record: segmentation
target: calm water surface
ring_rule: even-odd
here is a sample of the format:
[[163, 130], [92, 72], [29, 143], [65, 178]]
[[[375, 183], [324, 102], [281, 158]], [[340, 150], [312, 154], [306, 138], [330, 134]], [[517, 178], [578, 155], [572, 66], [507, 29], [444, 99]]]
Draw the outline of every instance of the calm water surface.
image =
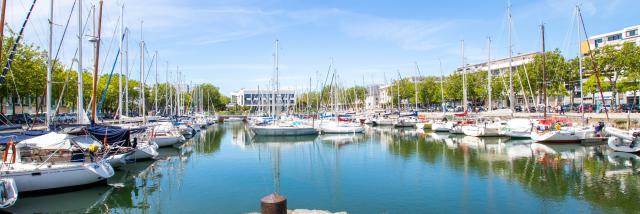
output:
[[323, 135], [315, 137], [273, 138], [252, 137], [243, 123], [214, 125], [178, 148], [162, 148], [159, 160], [131, 164], [117, 171], [115, 176], [109, 180], [110, 185], [72, 192], [45, 196], [20, 198], [11, 211], [22, 213], [62, 212], [121, 213], [240, 213], [259, 211], [259, 199], [277, 189], [288, 198], [289, 208], [317, 209], [355, 213], [559, 213], [627, 213], [640, 212], [640, 180], [638, 176], [639, 156], [609, 152], [604, 146], [588, 147], [577, 145], [549, 145], [495, 138], [480, 138], [418, 132], [413, 129], [369, 128], [364, 135]]

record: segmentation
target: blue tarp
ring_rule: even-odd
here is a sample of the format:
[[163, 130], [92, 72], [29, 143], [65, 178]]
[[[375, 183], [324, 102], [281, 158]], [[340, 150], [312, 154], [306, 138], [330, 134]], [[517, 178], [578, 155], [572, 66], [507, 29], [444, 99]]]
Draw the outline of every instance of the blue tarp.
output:
[[6, 133], [0, 133], [0, 145], [5, 145], [12, 140], [16, 143], [25, 140], [29, 139], [49, 133], [49, 131], [35, 130], [31, 130], [29, 131], [16, 132]]
[[110, 145], [124, 141], [124, 146], [130, 146], [130, 134], [145, 132], [145, 128], [127, 129], [115, 126], [97, 125], [95, 124], [87, 128], [87, 132], [103, 143], [106, 135], [107, 144], [111, 144]]

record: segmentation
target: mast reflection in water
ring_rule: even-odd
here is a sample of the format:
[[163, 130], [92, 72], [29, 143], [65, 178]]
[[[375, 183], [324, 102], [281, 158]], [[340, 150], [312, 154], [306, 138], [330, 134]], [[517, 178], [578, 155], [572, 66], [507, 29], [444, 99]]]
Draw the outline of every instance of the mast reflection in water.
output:
[[424, 213], [437, 211], [509, 213], [530, 212], [570, 213], [595, 212], [628, 213], [640, 211], [640, 180], [638, 176], [639, 157], [633, 154], [611, 152], [604, 146], [583, 146], [575, 144], [550, 145], [503, 138], [480, 138], [418, 131], [414, 129], [368, 128], [364, 134], [305, 136], [297, 137], [256, 137], [242, 124], [218, 124], [207, 129], [191, 140], [174, 148], [161, 149], [159, 160], [130, 164], [117, 171], [115, 177], [109, 180], [110, 185], [61, 194], [22, 198], [9, 210], [21, 213], [48, 212], [89, 212], [100, 213], [157, 212], [178, 213], [191, 212], [242, 213], [259, 211], [259, 198], [276, 190], [287, 196], [289, 209], [315, 209], [356, 213]]

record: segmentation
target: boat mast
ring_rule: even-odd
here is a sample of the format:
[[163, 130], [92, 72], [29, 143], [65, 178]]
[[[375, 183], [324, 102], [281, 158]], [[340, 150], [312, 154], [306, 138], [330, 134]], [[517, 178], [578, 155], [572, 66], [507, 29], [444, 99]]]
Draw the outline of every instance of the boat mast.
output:
[[581, 97], [580, 104], [580, 108], [582, 121], [584, 121], [584, 116], [585, 114], [584, 109], [583, 78], [583, 58], [581, 44], [581, 29], [580, 24], [579, 13], [580, 9], [578, 5], [576, 5], [576, 13], [577, 25], [578, 31], [577, 29], [578, 47], [578, 51], [577, 56], [578, 54], [579, 68], [579, 74], [580, 94], [580, 99]]
[[275, 103], [274, 101], [275, 109], [274, 116], [277, 118], [279, 110], [280, 110], [278, 105], [279, 99], [277, 98], [279, 94], [279, 68], [278, 49], [279, 41], [277, 38], [275, 41], [275, 97], [274, 95]]
[[491, 37], [487, 37], [488, 45], [488, 52], [487, 71], [487, 80], [488, 94], [487, 92], [488, 98], [488, 110], [486, 111], [492, 111], [492, 86], [491, 82], [492, 80], [491, 61]]
[[464, 112], [467, 112], [468, 108], [467, 94], [466, 74], [466, 68], [464, 54], [464, 40], [461, 40], [461, 44], [462, 62], [462, 69], [463, 87], [463, 108]]
[[125, 46], [125, 56], [124, 60], [125, 64], [125, 72], [126, 74], [124, 79], [125, 81], [125, 96], [124, 107], [125, 113], [128, 118], [129, 115], [129, 92], [128, 94], [129, 89], [128, 85], [129, 81], [129, 74], [130, 76], [128, 63], [129, 63], [128, 51], [129, 39], [129, 32], [128, 28], [125, 28], [125, 37], [126, 41]]
[[[122, 88], [123, 80], [122, 82], [123, 74], [123, 67], [124, 65], [123, 60], [120, 60], [119, 82], [118, 87], [119, 85], [118, 92], [118, 119], [119, 123], [122, 123], [122, 111], [123, 105], [122, 100], [123, 102]], [[125, 32], [124, 21], [124, 3], [121, 7], [121, 21], [120, 25], [121, 29], [120, 28], [122, 36]], [[123, 42], [121, 39], [119, 42], [119, 49], [122, 50], [123, 46]], [[122, 59], [124, 54], [121, 50], [119, 53], [120, 54], [120, 58]]]
[[[592, 59], [591, 62], [596, 79], [596, 83], [597, 83], [601, 100], [603, 106], [607, 121], [609, 121], [609, 117], [608, 112], [605, 101], [604, 96], [602, 91], [602, 87], [600, 82], [599, 73], [597, 70], [597, 65], [595, 60], [594, 59], [594, 55], [593, 51], [591, 51], [590, 43], [588, 42], [587, 41], [587, 45], [589, 50], [590, 58]], [[588, 37], [586, 30], [583, 18], [581, 14], [581, 10], [578, 6], [578, 14], [580, 19], [580, 23], [582, 26], [583, 32], [585, 36], [585, 37], [588, 41]]]
[[157, 115], [158, 113], [158, 65], [159, 60], [158, 51], [155, 51], [156, 60], [155, 67], [155, 76], [154, 93], [154, 102], [155, 110], [154, 115]]
[[512, 54], [512, 26], [511, 5], [511, 1], [508, 1], [508, 26], [509, 42], [508, 46], [509, 51], [508, 56], [509, 54], [509, 101], [511, 113], [512, 118], [513, 117], [515, 110], [515, 98], [513, 88], [512, 67], [512, 61], [513, 63]]
[[141, 94], [140, 92], [141, 102], [140, 106], [141, 108], [141, 112], [143, 119], [143, 124], [147, 123], [146, 113], [145, 92], [145, 53], [145, 46], [142, 27], [144, 22], [142, 21], [141, 20], [140, 31], [141, 36], [140, 47], [141, 54], [140, 57], [140, 78], [141, 84], [140, 88]]
[[[415, 101], [415, 111], [418, 111], [418, 94], [417, 81], [417, 77], [414, 77], [414, 85]], [[419, 68], [417, 62], [414, 62], [416, 67], [416, 72], [418, 73], [418, 77], [420, 74]]]
[[[3, 44], [4, 31], [4, 27], [6, 11], [6, 0], [2, 0], [2, 6], [0, 14], [0, 64], [2, 61], [2, 57], [3, 53], [2, 49], [4, 45]], [[80, 28], [81, 30], [81, 27]]]
[[545, 38], [545, 31], [544, 24], [541, 24], [542, 45], [542, 72], [543, 78], [542, 85], [543, 93], [544, 113], [543, 115], [546, 120], [547, 117], [547, 100], [546, 81], [546, 65]]
[[[51, 123], [52, 112], [51, 109], [51, 104], [52, 72], [52, 56], [53, 50], [52, 46], [53, 34], [53, 14], [54, 0], [50, 0], [50, 7], [49, 30], [49, 35], [47, 61], [47, 68], [46, 103], [46, 125], [48, 130]], [[4, 25], [4, 23], [0, 23], [0, 24]], [[4, 6], [3, 9], [4, 11]]]
[[102, 16], [103, 4], [103, 0], [99, 0], [99, 10], [98, 25], [96, 41], [95, 55], [94, 62], [93, 78], [92, 91], [92, 98], [91, 109], [92, 107], [91, 119], [94, 123], [96, 119], [97, 107], [96, 103], [97, 97], [97, 86], [98, 74], [98, 70], [100, 47], [101, 34]]
[[[82, 28], [82, 1], [78, 1], [78, 72], [78, 97], [76, 107], [76, 112], [78, 124], [85, 123], [84, 118], [86, 115], [83, 109], [84, 107], [84, 101], [82, 91], [82, 74], [85, 72], [82, 72], [82, 40], [84, 32]], [[79, 116], [84, 113], [85, 115]], [[4, 5], [2, 8], [4, 9]]]
[[443, 114], [447, 113], [446, 112], [445, 107], [444, 88], [443, 86], [444, 78], [442, 67], [442, 63], [440, 59], [439, 60], [439, 65], [441, 77], [440, 81], [441, 91], [441, 103]]

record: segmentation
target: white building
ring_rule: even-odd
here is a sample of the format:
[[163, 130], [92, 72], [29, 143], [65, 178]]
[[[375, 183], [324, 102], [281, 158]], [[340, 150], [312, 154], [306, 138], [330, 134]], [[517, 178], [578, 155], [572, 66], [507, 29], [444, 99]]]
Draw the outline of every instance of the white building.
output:
[[[236, 92], [231, 93], [231, 103], [234, 105], [251, 107], [253, 111], [261, 110], [265, 111], [269, 111], [270, 107], [274, 105], [280, 107], [280, 111], [285, 110], [296, 105], [296, 94], [294, 90], [288, 89], [281, 89], [276, 92], [272, 90], [244, 89], [244, 88]], [[275, 105], [273, 98], [275, 95]]]
[[[511, 64], [512, 68], [512, 71], [516, 72], [516, 69], [521, 69], [521, 66], [529, 63], [533, 62], [535, 55], [540, 54], [540, 52], [530, 52], [532, 53], [517, 54], [514, 56], [512, 56], [512, 60]], [[497, 59], [492, 59], [490, 64], [492, 73], [492, 75], [508, 75], [509, 67], [509, 57], [505, 58]], [[481, 71], [486, 71], [488, 68], [488, 62], [483, 62], [476, 64], [467, 64], [466, 67], [468, 73], [473, 73]], [[462, 67], [458, 67], [455, 72], [458, 73], [462, 71]]]
[[[586, 41], [582, 41], [581, 46], [581, 53], [587, 55], [590, 47], [591, 49], [604, 47], [610, 45], [620, 45], [627, 42], [635, 43], [636, 45], [640, 45], [640, 25], [635, 26], [627, 27], [620, 30], [592, 36]], [[633, 92], [627, 92], [625, 93], [619, 93], [615, 98], [618, 104], [626, 104], [634, 102], [634, 96]], [[610, 91], [603, 92], [604, 98], [606, 103], [609, 103], [613, 97]], [[589, 103], [593, 102], [593, 94], [585, 94], [585, 102]], [[596, 94], [596, 103], [601, 103], [599, 96], [599, 94]], [[586, 74], [587, 77], [592, 74]], [[638, 100], [636, 97], [636, 103]]]
[[[622, 44], [626, 42], [632, 42], [636, 44], [636, 45], [640, 45], [640, 35], [639, 33], [640, 25], [635, 25], [637, 26], [628, 27], [621, 30], [611, 32], [593, 36], [589, 37], [588, 41], [591, 48], [598, 48], [603, 47], [607, 45], [617, 45]], [[583, 41], [581, 45], [581, 49], [583, 54], [587, 54], [589, 49], [585, 41]]]

